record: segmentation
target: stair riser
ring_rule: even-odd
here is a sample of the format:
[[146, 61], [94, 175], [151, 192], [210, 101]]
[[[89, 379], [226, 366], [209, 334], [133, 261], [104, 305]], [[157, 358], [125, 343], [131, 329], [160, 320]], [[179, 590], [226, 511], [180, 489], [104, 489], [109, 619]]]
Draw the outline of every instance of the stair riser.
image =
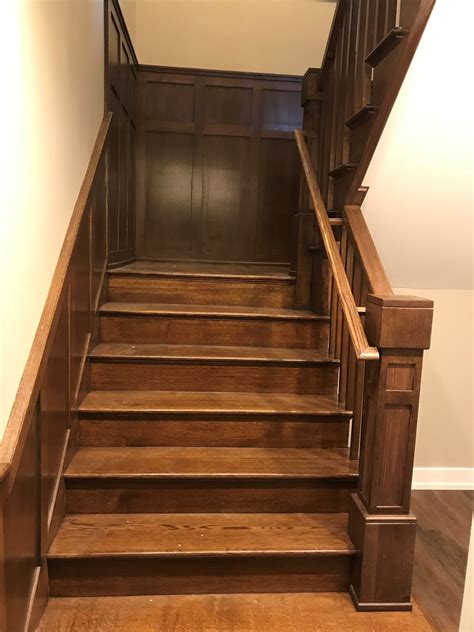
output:
[[256, 365], [226, 365], [219, 363], [194, 364], [184, 363], [158, 363], [100, 362], [92, 361], [91, 366], [91, 390], [149, 390], [210, 391], [288, 393], [327, 395], [336, 395], [338, 372], [338, 365], [332, 364], [308, 367]]
[[228, 447], [309, 448], [342, 448], [347, 446], [348, 430], [349, 425], [346, 418], [325, 418], [321, 421], [252, 421], [248, 419], [208, 420], [158, 420], [128, 419], [123, 420], [83, 419], [79, 421], [80, 444], [84, 446], [97, 447], [151, 447], [155, 446], [184, 447]]
[[67, 480], [66, 513], [296, 513], [339, 513], [348, 511], [350, 494], [355, 492], [357, 486], [354, 479], [349, 481], [266, 479], [188, 479], [170, 477], [164, 480], [125, 479], [73, 479]]
[[224, 319], [203, 317], [195, 318], [140, 316], [118, 316], [112, 315], [100, 317], [100, 333], [102, 342], [108, 342], [174, 344], [196, 344], [207, 345], [277, 347], [313, 349], [326, 352], [328, 346], [329, 324], [323, 321], [265, 320], [242, 318], [228, 318]]
[[300, 592], [329, 592], [347, 590], [349, 586], [353, 555], [313, 556], [308, 554], [303, 557], [299, 556], [244, 557], [196, 558], [106, 558], [52, 559], [48, 560], [50, 589], [50, 596], [62, 597], [69, 596], [79, 596], [169, 594]]
[[294, 280], [274, 281], [270, 280], [260, 281], [252, 281], [225, 279], [209, 280], [211, 279], [186, 277], [185, 279], [173, 278], [120, 275], [112, 275], [109, 280], [108, 289], [108, 301], [147, 303], [153, 302], [183, 304], [216, 305], [291, 308], [294, 301]]

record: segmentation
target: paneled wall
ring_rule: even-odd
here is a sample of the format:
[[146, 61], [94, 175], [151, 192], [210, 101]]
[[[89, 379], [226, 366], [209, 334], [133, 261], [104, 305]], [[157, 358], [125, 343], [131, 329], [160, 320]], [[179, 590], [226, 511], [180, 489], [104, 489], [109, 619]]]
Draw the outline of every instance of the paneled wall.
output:
[[109, 246], [109, 263], [113, 265], [132, 259], [135, 251], [135, 162], [136, 130], [137, 76], [138, 63], [121, 13], [115, 0], [109, 0], [106, 4], [106, 69], [105, 84], [107, 110], [113, 113], [108, 162], [109, 175], [108, 186], [109, 220], [108, 232]]
[[139, 73], [138, 100], [139, 104], [137, 166], [137, 257], [151, 259], [167, 258], [288, 262], [291, 218], [298, 203], [299, 165], [293, 130], [302, 125], [301, 78], [284, 76], [142, 67]]
[[[106, 116], [71, 222], [42, 317], [0, 450], [0, 631], [23, 632], [35, 629], [34, 624], [46, 602], [48, 591], [48, 583], [45, 556], [64, 513], [64, 483], [62, 472], [76, 446], [77, 426], [77, 408], [89, 386], [87, 355], [95, 340], [96, 318], [107, 268], [107, 241], [105, 227], [107, 223], [105, 153], [103, 147], [109, 122]], [[10, 461], [7, 475], [2, 463]]]

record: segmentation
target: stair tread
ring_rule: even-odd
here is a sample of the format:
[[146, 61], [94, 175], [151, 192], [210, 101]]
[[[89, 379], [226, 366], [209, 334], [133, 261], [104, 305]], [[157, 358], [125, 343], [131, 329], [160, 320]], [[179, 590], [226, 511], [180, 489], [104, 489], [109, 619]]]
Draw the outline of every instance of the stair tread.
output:
[[185, 277], [224, 279], [257, 280], [266, 280], [288, 282], [294, 285], [295, 279], [289, 276], [289, 267], [284, 265], [266, 265], [234, 263], [225, 264], [219, 263], [176, 261], [136, 261], [108, 272], [113, 275]]
[[110, 359], [151, 360], [225, 361], [246, 362], [309, 363], [338, 363], [333, 357], [315, 350], [284, 348], [237, 346], [164, 344], [138, 344], [116, 343], [101, 343], [92, 350], [90, 356], [93, 360]]
[[300, 478], [340, 478], [344, 479], [357, 477], [357, 462], [349, 459], [348, 449], [316, 448], [288, 448], [166, 447], [79, 447], [65, 473], [66, 479], [79, 478], [167, 478], [171, 477], [200, 478]]
[[412, 612], [383, 613], [355, 612], [351, 597], [345, 592], [317, 593], [276, 593], [269, 592], [263, 594], [148, 595], [142, 596], [50, 598], [37, 632], [91, 632], [99, 630], [103, 632], [148, 632], [160, 630], [164, 632], [216, 631], [235, 632], [314, 632], [319, 629], [328, 632], [401, 632], [433, 632], [431, 627], [416, 604]]
[[234, 415], [238, 414], [303, 415], [338, 415], [351, 416], [351, 412], [346, 410], [335, 398], [321, 395], [284, 394], [266, 393], [175, 391], [89, 391], [79, 407], [80, 413], [164, 413], [225, 414]]
[[109, 556], [213, 556], [226, 556], [244, 554], [260, 555], [279, 554], [315, 554], [324, 555], [353, 553], [354, 549], [347, 532], [347, 514], [223, 514], [200, 514], [98, 514], [66, 516], [48, 553], [49, 558]]
[[220, 306], [183, 304], [110, 302], [103, 305], [100, 310], [102, 315], [119, 314], [129, 314], [147, 316], [214, 317], [266, 319], [273, 319], [313, 321], [328, 320], [327, 316], [318, 315], [310, 311], [284, 308], [273, 308], [238, 306]]

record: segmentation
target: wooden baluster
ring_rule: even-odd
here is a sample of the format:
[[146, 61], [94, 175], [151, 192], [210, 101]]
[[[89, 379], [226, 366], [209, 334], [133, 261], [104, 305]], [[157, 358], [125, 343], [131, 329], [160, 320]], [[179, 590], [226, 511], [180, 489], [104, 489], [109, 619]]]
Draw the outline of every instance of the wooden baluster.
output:
[[[342, 333], [342, 346], [340, 372], [339, 387], [339, 402], [347, 402], [348, 380], [348, 374], [350, 358], [350, 354], [352, 350], [352, 345], [350, 339], [348, 328], [344, 325]], [[353, 278], [354, 252], [346, 232], [347, 245], [345, 265], [346, 273], [349, 283], [352, 288]]]
[[377, 20], [376, 37], [376, 45], [385, 37], [386, 17], [386, 12], [388, 3], [387, 0], [378, 0]]
[[365, 62], [367, 43], [369, 3], [369, 0], [359, 2], [359, 9], [358, 24], [356, 46], [354, 70], [354, 112], [358, 111], [368, 103], [364, 99], [364, 85], [368, 79], [370, 83], [370, 75], [371, 69]]
[[[338, 359], [340, 359], [342, 354], [342, 343], [343, 331], [345, 323], [345, 317], [342, 310], [342, 307], [339, 300], [338, 305], [336, 327], [336, 347], [335, 354]], [[345, 269], [347, 254], [347, 247], [348, 241], [346, 228], [343, 225], [341, 244], [340, 249], [342, 262]]]
[[398, 4], [398, 0], [387, 0], [386, 12], [385, 21], [385, 34], [387, 34], [395, 27], [397, 22]]
[[338, 42], [336, 50], [335, 65], [335, 91], [331, 139], [332, 137], [331, 150], [330, 171], [336, 167], [340, 158], [338, 151], [339, 107], [343, 96], [343, 87], [341, 78], [343, 57], [343, 29], [340, 29], [338, 36]]
[[[357, 40], [359, 29], [359, 25], [361, 6], [360, 0], [352, 0], [351, 22], [349, 40], [348, 60], [347, 81], [347, 90], [345, 116], [344, 122], [351, 118], [355, 112], [354, 100], [355, 88], [355, 71], [357, 59]], [[349, 160], [350, 132], [345, 125], [344, 130], [346, 135], [344, 163]]]
[[322, 121], [322, 126], [323, 140], [320, 152], [322, 167], [322, 175], [321, 187], [323, 199], [327, 207], [329, 206], [328, 196], [329, 188], [329, 178], [330, 164], [331, 148], [333, 140], [332, 137], [332, 119], [334, 108], [334, 60], [327, 62], [330, 66], [327, 71], [326, 78], [327, 83], [324, 87], [324, 95]]
[[359, 484], [358, 493], [352, 495], [349, 516], [349, 533], [358, 552], [353, 572], [351, 592], [356, 607], [360, 610], [411, 610], [411, 605], [409, 600], [417, 519], [410, 513], [410, 500], [423, 352], [430, 344], [433, 310], [433, 302], [418, 297], [400, 296], [378, 296], [368, 295], [365, 328], [369, 343], [378, 346], [381, 361], [367, 363], [364, 402]]
[[352, 2], [348, 2], [344, 17], [341, 46], [342, 50], [339, 71], [339, 79], [341, 87], [339, 100], [336, 104], [337, 116], [336, 141], [337, 145], [336, 154], [336, 167], [344, 163], [348, 157], [348, 150], [346, 134], [349, 130], [345, 127], [346, 113], [346, 102], [348, 91], [348, 62], [350, 50], [350, 37], [352, 6]]
[[[330, 319], [330, 326], [329, 349], [330, 354], [336, 356], [337, 325], [338, 316], [339, 308], [339, 296], [336, 284], [334, 281], [332, 284], [331, 310]], [[338, 249], [341, 253], [341, 239], [336, 237]]]
[[[356, 384], [356, 357], [352, 345], [350, 345], [351, 351], [349, 355], [349, 360], [347, 380], [348, 387], [347, 389], [346, 406], [348, 410], [353, 410]], [[361, 275], [361, 266], [354, 252], [353, 261], [352, 292], [357, 306], [359, 306], [360, 297]]]

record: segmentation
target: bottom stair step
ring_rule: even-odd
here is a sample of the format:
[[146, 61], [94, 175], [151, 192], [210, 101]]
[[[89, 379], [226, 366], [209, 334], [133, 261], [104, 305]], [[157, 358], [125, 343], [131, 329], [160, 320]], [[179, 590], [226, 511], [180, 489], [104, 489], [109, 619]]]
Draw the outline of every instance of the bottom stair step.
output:
[[346, 531], [347, 514], [122, 514], [108, 515], [66, 516], [48, 555], [50, 594], [57, 596], [73, 596], [198, 593], [223, 592], [335, 591], [348, 589], [354, 550]]
[[434, 632], [415, 603], [413, 612], [381, 613], [356, 613], [350, 598], [346, 593], [256, 594], [227, 594], [115, 597], [50, 599], [37, 632], [250, 632]]

